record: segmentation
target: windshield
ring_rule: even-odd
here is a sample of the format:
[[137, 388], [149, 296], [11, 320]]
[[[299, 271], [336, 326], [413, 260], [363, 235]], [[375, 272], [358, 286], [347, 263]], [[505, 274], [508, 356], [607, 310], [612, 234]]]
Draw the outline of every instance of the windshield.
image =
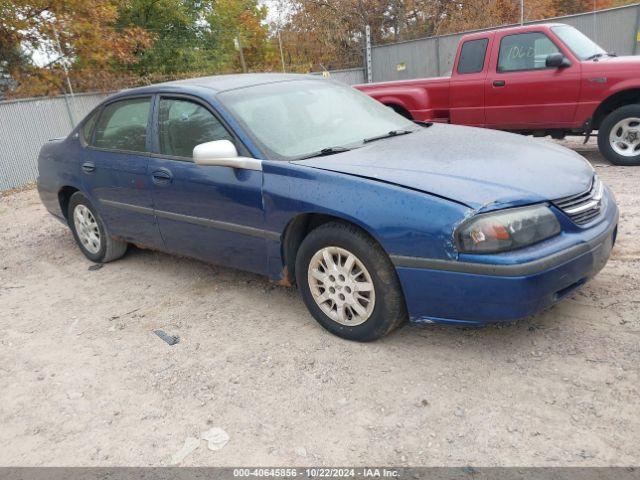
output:
[[606, 54], [605, 50], [603, 49], [588, 37], [573, 27], [569, 26], [560, 26], [558, 27], [552, 27], [552, 30], [569, 49], [581, 60], [586, 60], [593, 56]]
[[320, 151], [338, 147], [352, 147], [361, 146], [365, 139], [381, 136], [400, 130], [415, 130], [420, 129], [414, 123], [359, 91], [348, 86], [322, 79], [306, 79], [300, 80], [267, 84], [223, 92], [219, 97], [223, 104], [231, 111], [257, 143], [273, 157], [281, 159], [290, 159], [308, 156]]

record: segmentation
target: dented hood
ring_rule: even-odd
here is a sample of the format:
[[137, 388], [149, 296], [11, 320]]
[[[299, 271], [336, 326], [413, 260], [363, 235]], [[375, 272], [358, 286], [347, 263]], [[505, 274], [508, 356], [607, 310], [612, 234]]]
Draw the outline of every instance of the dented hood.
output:
[[380, 140], [344, 153], [296, 161], [296, 164], [373, 179], [429, 193], [459, 202], [477, 210], [486, 210], [552, 200], [583, 192], [589, 188], [593, 173], [591, 166], [579, 155], [573, 151], [550, 142], [537, 140], [514, 134], [484, 129], [449, 125], [436, 124], [414, 133]]

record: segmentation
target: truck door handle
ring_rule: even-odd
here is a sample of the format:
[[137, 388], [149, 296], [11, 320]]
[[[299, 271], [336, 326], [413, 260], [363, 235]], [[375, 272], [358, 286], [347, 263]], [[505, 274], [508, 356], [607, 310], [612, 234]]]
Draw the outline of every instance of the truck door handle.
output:
[[166, 169], [162, 169], [152, 172], [152, 180], [154, 184], [159, 185], [166, 185], [171, 183], [173, 177], [170, 171]]
[[493, 86], [496, 87], [501, 87], [505, 86], [506, 82], [503, 80], [494, 80], [493, 82]]
[[95, 171], [95, 164], [92, 162], [84, 162], [81, 167], [84, 172], [87, 173], [93, 173], [91, 172]]

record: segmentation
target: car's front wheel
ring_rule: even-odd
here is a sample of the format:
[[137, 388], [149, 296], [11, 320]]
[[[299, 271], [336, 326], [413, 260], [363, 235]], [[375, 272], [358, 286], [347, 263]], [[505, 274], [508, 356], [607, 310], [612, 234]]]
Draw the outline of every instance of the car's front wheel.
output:
[[107, 233], [104, 224], [93, 206], [85, 196], [81, 192], [77, 192], [70, 197], [68, 208], [68, 222], [77, 244], [84, 255], [90, 260], [97, 263], [105, 263], [114, 260], [123, 256], [127, 248], [127, 243], [123, 241], [110, 237]]
[[636, 104], [621, 107], [613, 111], [605, 118], [600, 126], [598, 133], [598, 145], [601, 152], [610, 162], [616, 165], [627, 166], [640, 165], [640, 105]]
[[374, 240], [356, 226], [338, 222], [331, 222], [322, 225], [308, 234], [299, 248], [296, 261], [296, 280], [307, 308], [321, 325], [332, 333], [350, 340], [371, 341], [383, 337], [406, 320], [407, 315], [405, 304], [397, 274], [388, 256]]

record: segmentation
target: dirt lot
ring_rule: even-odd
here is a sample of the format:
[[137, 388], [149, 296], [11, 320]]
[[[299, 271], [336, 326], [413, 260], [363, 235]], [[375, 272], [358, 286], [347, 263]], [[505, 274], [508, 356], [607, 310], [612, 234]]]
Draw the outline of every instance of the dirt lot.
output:
[[[183, 461], [183, 465], [561, 465], [637, 465], [640, 461], [640, 239], [640, 168], [617, 168], [603, 162], [592, 144], [580, 149], [615, 192], [621, 209], [619, 241], [606, 268], [585, 288], [544, 314], [512, 324], [475, 329], [434, 326], [408, 326], [376, 344], [349, 343], [323, 331], [306, 311], [296, 291], [274, 286], [257, 276], [149, 251], [132, 250], [125, 258], [95, 271], [75, 246], [70, 231], [46, 213], [33, 189], [0, 198], [0, 465], [168, 465], [187, 437], [221, 426], [231, 437], [226, 447], [212, 452], [203, 444]], [[156, 328], [181, 337], [179, 344], [170, 347], [151, 332]]]

